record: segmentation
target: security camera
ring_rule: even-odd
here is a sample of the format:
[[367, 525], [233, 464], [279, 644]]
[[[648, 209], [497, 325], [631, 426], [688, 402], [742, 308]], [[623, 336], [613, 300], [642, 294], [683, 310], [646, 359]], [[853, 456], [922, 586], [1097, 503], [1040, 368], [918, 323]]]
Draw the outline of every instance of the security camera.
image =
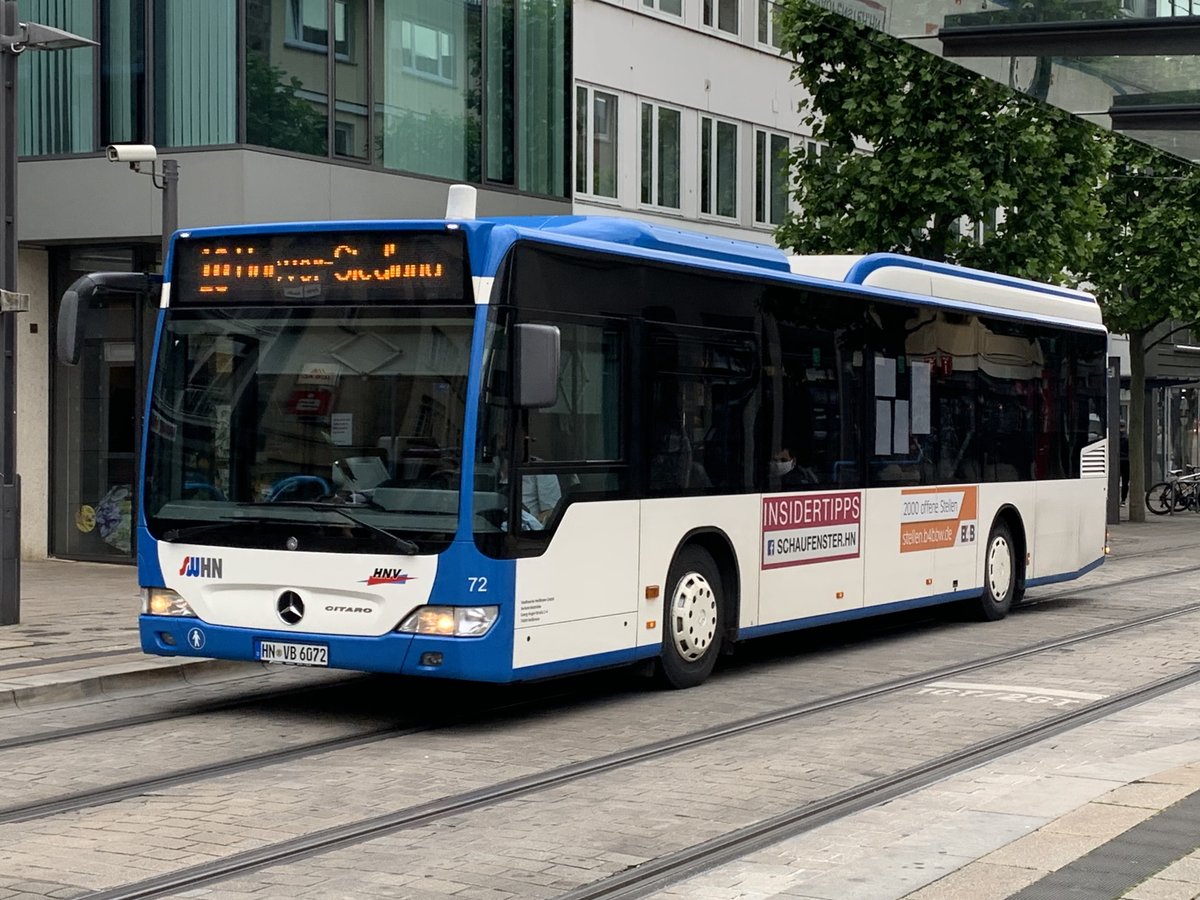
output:
[[155, 161], [157, 156], [156, 146], [147, 144], [109, 144], [106, 149], [107, 157], [110, 162], [127, 162], [131, 163]]

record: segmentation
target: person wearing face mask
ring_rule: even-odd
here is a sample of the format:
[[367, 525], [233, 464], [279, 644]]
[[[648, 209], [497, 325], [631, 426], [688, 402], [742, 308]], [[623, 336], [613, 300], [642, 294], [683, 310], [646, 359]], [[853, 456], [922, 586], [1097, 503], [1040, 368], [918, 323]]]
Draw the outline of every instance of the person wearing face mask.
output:
[[810, 468], [798, 466], [794, 456], [788, 447], [782, 447], [773, 454], [769, 463], [769, 473], [772, 484], [777, 482], [781, 490], [812, 489], [816, 480]]

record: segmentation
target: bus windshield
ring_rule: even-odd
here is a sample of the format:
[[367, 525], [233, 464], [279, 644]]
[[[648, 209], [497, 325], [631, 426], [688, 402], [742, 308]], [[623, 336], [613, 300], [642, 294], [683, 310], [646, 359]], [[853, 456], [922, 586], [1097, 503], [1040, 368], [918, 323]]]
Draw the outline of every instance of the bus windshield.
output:
[[455, 532], [471, 328], [470, 308], [320, 307], [258, 307], [168, 310], [162, 331], [150, 403], [144, 502], [148, 528], [160, 540], [243, 546], [353, 552], [366, 550], [428, 552], [445, 546]]

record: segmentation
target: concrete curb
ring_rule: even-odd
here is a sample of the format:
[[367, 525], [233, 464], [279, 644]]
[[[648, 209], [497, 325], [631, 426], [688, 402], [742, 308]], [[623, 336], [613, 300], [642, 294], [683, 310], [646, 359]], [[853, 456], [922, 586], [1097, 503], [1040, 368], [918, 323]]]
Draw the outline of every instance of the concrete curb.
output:
[[181, 658], [166, 664], [155, 662], [150, 665], [140, 662], [69, 672], [59, 672], [47, 677], [46, 682], [0, 689], [0, 715], [45, 707], [71, 705], [101, 698], [109, 699], [195, 685], [205, 685], [256, 677], [266, 674], [268, 667], [262, 663], [193, 658]]

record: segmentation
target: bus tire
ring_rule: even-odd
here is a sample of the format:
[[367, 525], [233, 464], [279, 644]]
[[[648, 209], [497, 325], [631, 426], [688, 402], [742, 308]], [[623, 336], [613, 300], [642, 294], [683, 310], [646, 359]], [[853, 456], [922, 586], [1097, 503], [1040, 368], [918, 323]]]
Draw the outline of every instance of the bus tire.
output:
[[719, 570], [709, 553], [696, 545], [687, 545], [678, 553], [668, 573], [663, 618], [663, 640], [658, 669], [659, 679], [668, 687], [678, 689], [693, 687], [703, 682], [712, 671], [720, 651], [724, 621], [722, 586]]
[[999, 518], [992, 526], [985, 548], [985, 561], [983, 590], [978, 602], [978, 611], [981, 619], [988, 621], [996, 621], [1004, 618], [1011, 608], [1015, 597], [1017, 585], [1020, 580], [1012, 535], [1009, 526]]

